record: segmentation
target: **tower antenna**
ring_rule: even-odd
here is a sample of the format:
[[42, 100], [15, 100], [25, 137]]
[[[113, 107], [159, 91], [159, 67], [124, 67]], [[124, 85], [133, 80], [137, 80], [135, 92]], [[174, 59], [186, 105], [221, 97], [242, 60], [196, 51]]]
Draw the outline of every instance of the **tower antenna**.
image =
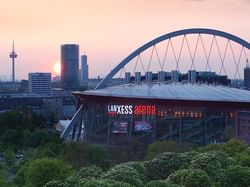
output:
[[13, 39], [12, 46], [12, 50], [9, 56], [12, 60], [12, 82], [15, 82], [15, 58], [17, 58], [17, 55], [14, 49], [14, 41]]

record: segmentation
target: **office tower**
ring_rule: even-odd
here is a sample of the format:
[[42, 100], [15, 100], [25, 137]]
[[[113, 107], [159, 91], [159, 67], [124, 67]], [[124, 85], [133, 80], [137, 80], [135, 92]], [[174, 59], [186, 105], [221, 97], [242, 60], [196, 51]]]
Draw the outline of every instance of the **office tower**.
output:
[[38, 94], [47, 95], [51, 95], [52, 88], [51, 87], [51, 73], [43, 73], [38, 72], [34, 73], [30, 73], [28, 74], [29, 88], [29, 93]]
[[81, 56], [81, 81], [83, 85], [87, 86], [88, 82], [88, 66], [87, 61], [87, 57], [85, 54]]
[[77, 90], [79, 87], [79, 45], [73, 44], [66, 44], [61, 46], [61, 84], [63, 89], [68, 90]]
[[246, 67], [244, 69], [244, 85], [246, 89], [250, 89], [250, 69], [248, 60], [247, 58]]

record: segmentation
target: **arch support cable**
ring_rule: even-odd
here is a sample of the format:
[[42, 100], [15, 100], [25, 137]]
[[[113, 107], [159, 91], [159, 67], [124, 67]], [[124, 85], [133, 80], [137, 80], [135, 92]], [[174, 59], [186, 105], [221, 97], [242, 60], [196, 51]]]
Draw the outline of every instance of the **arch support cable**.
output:
[[[156, 44], [168, 39], [182, 35], [193, 34], [205, 34], [219, 36], [235, 42], [238, 43], [248, 49], [250, 49], [250, 43], [236, 36], [229, 33], [217, 30], [204, 28], [191, 28], [193, 29], [188, 29], [180, 30], [169, 33], [166, 34], [156, 38], [145, 44], [140, 47], [134, 51], [129, 55], [122, 61], [113, 69], [111, 71], [97, 86], [96, 89], [104, 88], [107, 84], [117, 72], [134, 58], [142, 52]], [[224, 63], [222, 63], [221, 72], [223, 69], [225, 73], [225, 70]], [[179, 70], [179, 63], [177, 59], [177, 64], [176, 69]]]

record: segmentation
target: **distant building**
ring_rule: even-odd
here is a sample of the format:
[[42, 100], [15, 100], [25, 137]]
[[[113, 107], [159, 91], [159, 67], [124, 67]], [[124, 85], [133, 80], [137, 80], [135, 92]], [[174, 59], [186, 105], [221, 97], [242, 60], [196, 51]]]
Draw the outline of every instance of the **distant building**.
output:
[[19, 82], [0, 82], [0, 93], [18, 93], [20, 89], [21, 85], [21, 83]]
[[[43, 115], [44, 113], [44, 108], [43, 110], [44, 103], [44, 99], [45, 97], [40, 95], [23, 94], [17, 93], [11, 93], [7, 94], [1, 93], [0, 96], [0, 111], [5, 111], [19, 109], [23, 107], [26, 108], [31, 109], [32, 111]], [[49, 96], [45, 96], [47, 97]]]
[[30, 73], [28, 74], [29, 86], [29, 93], [35, 94], [50, 95], [51, 95], [52, 90], [51, 87], [51, 73], [42, 73], [39, 72], [35, 73]]
[[86, 55], [82, 55], [81, 58], [81, 81], [82, 85], [83, 85], [87, 86], [88, 84], [88, 76], [89, 78], [88, 70], [87, 57]]
[[61, 85], [63, 89], [68, 90], [78, 90], [79, 86], [79, 79], [78, 75], [79, 71], [79, 45], [73, 44], [66, 44], [61, 46]]
[[53, 95], [52, 97], [44, 98], [44, 105], [45, 111], [53, 112], [57, 120], [62, 119], [71, 119], [71, 118], [74, 114], [76, 110], [75, 98], [74, 98], [72, 94], [68, 95]]
[[63, 119], [63, 98], [57, 97], [48, 97], [50, 98], [45, 98], [43, 99], [45, 111], [50, 111], [47, 113], [51, 112], [50, 113], [52, 112], [55, 116], [56, 120]]
[[72, 91], [67, 91], [60, 89], [54, 89], [51, 95], [40, 94], [32, 93], [20, 93], [16, 92], [10, 93], [0, 93], [0, 113], [4, 111], [14, 110], [22, 108], [29, 109], [36, 113], [42, 115], [46, 118], [51, 117], [52, 113], [56, 120], [67, 119], [71, 119], [73, 116], [77, 108], [75, 98], [72, 94]]
[[244, 85], [246, 89], [250, 89], [250, 69], [249, 64], [247, 59], [246, 67], [244, 69]]
[[27, 80], [21, 80], [21, 85], [19, 91], [21, 93], [28, 93], [29, 91], [29, 81]]

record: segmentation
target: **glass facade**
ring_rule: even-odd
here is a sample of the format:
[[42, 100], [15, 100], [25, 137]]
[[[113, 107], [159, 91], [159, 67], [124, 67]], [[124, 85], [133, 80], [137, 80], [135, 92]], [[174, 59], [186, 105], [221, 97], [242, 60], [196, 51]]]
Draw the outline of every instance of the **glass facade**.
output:
[[61, 85], [63, 89], [68, 90], [77, 90], [79, 87], [79, 79], [78, 75], [79, 69], [79, 45], [73, 44], [66, 44], [61, 46]]

